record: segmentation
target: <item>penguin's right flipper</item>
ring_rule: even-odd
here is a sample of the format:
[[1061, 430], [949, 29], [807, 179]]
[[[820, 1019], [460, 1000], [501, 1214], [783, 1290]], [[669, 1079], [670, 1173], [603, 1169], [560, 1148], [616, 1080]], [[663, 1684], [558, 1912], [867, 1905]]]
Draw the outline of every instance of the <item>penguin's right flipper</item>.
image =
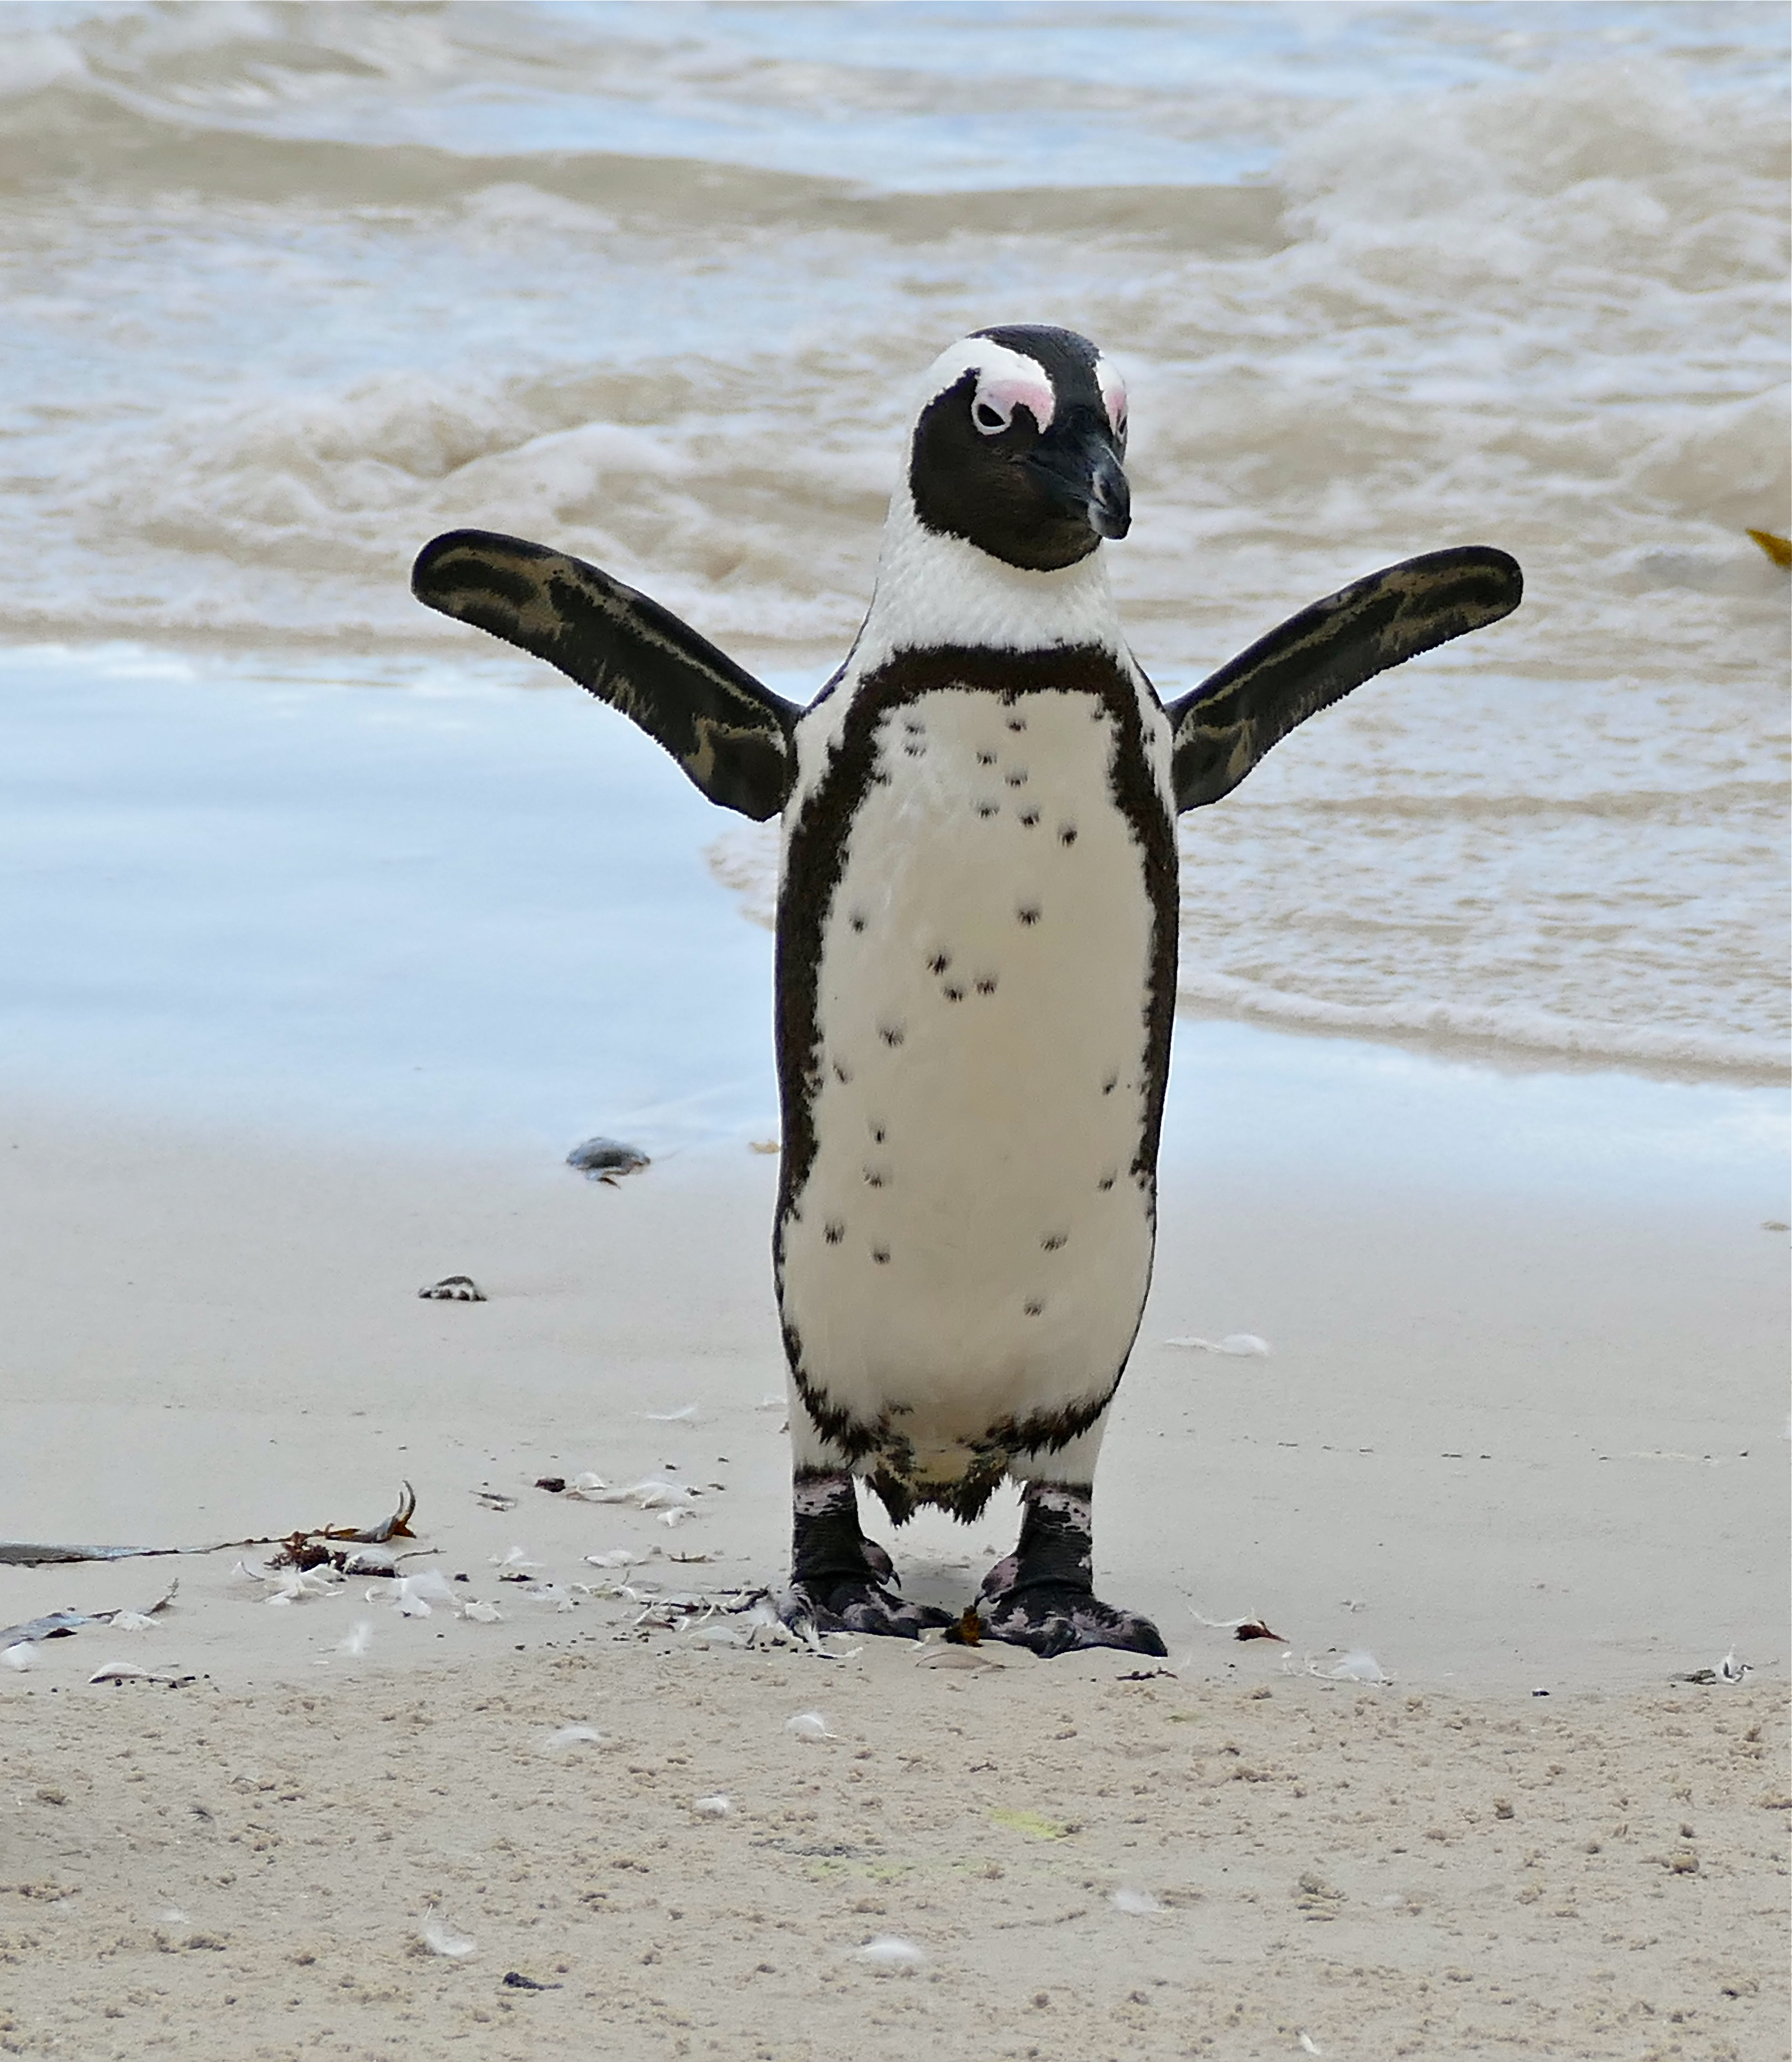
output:
[[708, 799], [758, 821], [783, 808], [794, 779], [793, 726], [801, 711], [765, 687], [663, 607], [582, 560], [535, 544], [498, 534], [463, 529], [438, 536], [421, 551], [412, 569], [412, 592], [427, 606], [491, 632], [547, 661], [627, 716], [668, 752]]
[[1241, 783], [1274, 744], [1307, 720], [1375, 675], [1441, 644], [1498, 620], [1517, 607], [1522, 596], [1522, 572], [1509, 555], [1491, 547], [1461, 547], [1421, 556], [1365, 576], [1289, 618], [1165, 710], [1172, 726], [1176, 805], [1179, 812], [1217, 801]]

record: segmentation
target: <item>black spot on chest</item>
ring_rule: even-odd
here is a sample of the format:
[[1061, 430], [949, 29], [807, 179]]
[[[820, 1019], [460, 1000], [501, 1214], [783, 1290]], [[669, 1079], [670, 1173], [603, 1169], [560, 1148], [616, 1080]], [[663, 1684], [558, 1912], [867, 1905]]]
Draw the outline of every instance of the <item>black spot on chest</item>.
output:
[[[1112, 732], [1106, 772], [1109, 797], [1137, 846], [1153, 913], [1152, 963], [1145, 1005], [1145, 1109], [1133, 1174], [1149, 1182], [1155, 1166], [1175, 984], [1177, 866], [1173, 819], [1156, 781], [1136, 686], [1110, 653], [1093, 647], [1025, 652], [956, 649], [900, 653], [853, 686], [822, 778], [795, 808], [780, 893], [777, 953], [777, 1043], [784, 1119], [780, 1220], [805, 1187], [815, 1159], [814, 1107], [824, 1067], [819, 1012], [824, 940], [849, 853], [860, 801], [912, 747], [940, 748], [916, 706], [937, 693], [990, 695], [992, 711], [1010, 735], [1028, 729], [1027, 697], [1037, 692], [1087, 696], [1090, 720]], [[958, 972], [943, 944], [924, 959], [942, 999], [953, 1004], [995, 992], [992, 967]], [[1030, 788], [1012, 812], [1023, 828], [1040, 828], [1044, 778], [1036, 757], [1030, 768], [1006, 768], [1008, 787]], [[1041, 924], [1041, 906], [1028, 898], [1011, 905], [1014, 921], [1029, 929]], [[991, 795], [972, 797], [971, 814], [985, 821], [1005, 814]], [[876, 1028], [886, 1048], [900, 1048], [905, 1027], [887, 1019]], [[1055, 836], [1061, 848], [1076, 844], [1077, 824], [1057, 816]], [[845, 912], [855, 930], [876, 930], [863, 907]], [[984, 769], [997, 764], [999, 754], [986, 744], [973, 754]]]

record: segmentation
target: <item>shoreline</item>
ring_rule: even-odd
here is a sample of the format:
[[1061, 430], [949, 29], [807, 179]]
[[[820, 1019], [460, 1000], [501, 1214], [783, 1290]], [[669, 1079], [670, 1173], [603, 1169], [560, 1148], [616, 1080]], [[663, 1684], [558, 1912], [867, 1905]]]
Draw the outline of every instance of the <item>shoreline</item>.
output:
[[[617, 1116], [738, 1082], [749, 1088], [726, 1120], [763, 1130], [770, 1113], [770, 953], [755, 913], [768, 861], [760, 834], [718, 816], [647, 740], [555, 675], [500, 656], [389, 654], [331, 667], [309, 652], [234, 660], [118, 647], [51, 652], [1, 648], [13, 739], [6, 844], [33, 892], [0, 933], [0, 945], [38, 972], [5, 1013], [16, 1089], [114, 1100], [126, 1112], [174, 1105], [259, 1127], [290, 1103], [299, 1131], [370, 1123], [431, 1139], [462, 1132], [475, 1112], [488, 1139], [544, 1128], [550, 1095], [598, 1094]], [[1220, 967], [1198, 976], [1192, 950], [1187, 978], [1225, 993], [1179, 997], [1181, 1023], [1257, 1025], [1269, 1036], [1389, 1048], [1453, 1063], [1784, 1092], [1784, 1057], [1765, 1042], [1758, 1064], [1718, 1064], [1721, 1031], [1578, 1025], [1540, 1041], [1475, 1029], [1489, 1014], [1473, 985], [1443, 1009], [1443, 1035], [1413, 1026], [1433, 1008], [1417, 997], [1347, 1005], [1287, 990], [1277, 1008]], [[1189, 884], [1246, 892], [1253, 877], [1237, 856], [1213, 879], [1192, 866]], [[1237, 826], [1300, 809], [1298, 796], [1266, 812], [1247, 797]], [[1258, 781], [1285, 785], [1289, 768], [1272, 761]]]
[[[1207, 1649], [1196, 1619], [1264, 1616], [1301, 1655], [1366, 1646], [1402, 1684], [1461, 1690], [1641, 1688], [1738, 1654], [1782, 1673], [1786, 1510], [1782, 1357], [1786, 1235], [1762, 1225], [1771, 1148], [1702, 1165], [1674, 1130], [1618, 1137], [1602, 1164], [1519, 1097], [1425, 1098], [1397, 1068], [1374, 1097], [1325, 1075], [1229, 1071], [1224, 1049], [1185, 1071], [1167, 1121], [1157, 1278], [1097, 1478], [1099, 1579], [1115, 1596], [1159, 1618], [1176, 1657]], [[178, 1545], [378, 1519], [410, 1479], [428, 1544], [473, 1575], [516, 1544], [567, 1580], [587, 1553], [623, 1547], [720, 1554], [696, 1586], [781, 1582], [788, 1509], [782, 1370], [767, 1253], [776, 1165], [736, 1137], [686, 1145], [614, 1189], [583, 1181], [546, 1153], [430, 1153], [387, 1141], [335, 1146], [15, 1108], [4, 1125], [4, 1225], [16, 1272], [0, 1410], [7, 1536], [46, 1542]], [[260, 1612], [226, 1554], [182, 1563], [182, 1628], [204, 1667], [309, 1668], [290, 1643], [310, 1615]], [[967, 1530], [927, 1513], [891, 1542], [920, 1592], [958, 1608], [1008, 1542], [1012, 1500]], [[0, 1625], [58, 1608], [140, 1607], [170, 1564], [158, 1560], [0, 1572]], [[533, 1489], [535, 1477], [591, 1470], [615, 1485], [654, 1477], [721, 1485], [675, 1533], [653, 1511], [578, 1505]], [[490, 1300], [475, 1306], [419, 1302], [419, 1287], [469, 1274]], [[1201, 1350], [1237, 1334], [1267, 1342], [1264, 1357]], [[519, 1501], [510, 1514], [479, 1508], [481, 1486]], [[486, 1631], [455, 1621], [457, 1646]]]

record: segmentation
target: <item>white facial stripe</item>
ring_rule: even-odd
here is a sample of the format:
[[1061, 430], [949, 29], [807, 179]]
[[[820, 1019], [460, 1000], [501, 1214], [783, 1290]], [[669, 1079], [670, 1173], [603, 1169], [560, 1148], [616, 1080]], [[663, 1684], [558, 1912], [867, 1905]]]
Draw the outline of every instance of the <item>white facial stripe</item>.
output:
[[1016, 402], [1028, 407], [1041, 431], [1049, 427], [1055, 409], [1055, 395], [1042, 367], [1033, 359], [988, 339], [974, 337], [964, 339], [944, 352], [926, 374], [917, 412], [952, 387], [969, 371], [978, 374], [978, 398], [988, 399], [1005, 414]]
[[1104, 357], [1098, 356], [1096, 367], [1096, 376], [1107, 413], [1110, 427], [1117, 432], [1125, 427], [1127, 411], [1127, 396], [1125, 383], [1116, 369]]

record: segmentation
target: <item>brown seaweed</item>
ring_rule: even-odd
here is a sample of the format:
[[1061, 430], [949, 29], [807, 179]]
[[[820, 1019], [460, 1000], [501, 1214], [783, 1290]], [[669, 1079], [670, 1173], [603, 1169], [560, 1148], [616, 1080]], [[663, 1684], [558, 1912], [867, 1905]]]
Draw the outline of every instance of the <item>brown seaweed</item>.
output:
[[339, 1550], [345, 1545], [384, 1543], [395, 1538], [415, 1538], [409, 1522], [416, 1509], [416, 1496], [412, 1486], [407, 1480], [395, 1512], [375, 1526], [360, 1528], [328, 1526], [297, 1530], [277, 1542], [236, 1542], [240, 1543], [279, 1543], [281, 1551], [271, 1558], [274, 1566], [292, 1566], [303, 1571], [329, 1562], [339, 1569], [348, 1556]]
[[416, 1537], [408, 1523], [415, 1511], [416, 1497], [411, 1483], [405, 1482], [397, 1510], [375, 1526], [361, 1529], [331, 1526], [302, 1530], [285, 1536], [264, 1535], [190, 1546], [67, 1545], [0, 1540], [0, 1566], [31, 1567], [158, 1557], [205, 1555], [229, 1549], [272, 1545], [279, 1546], [295, 1566], [309, 1567], [330, 1557], [327, 1547], [314, 1552], [308, 1542], [327, 1541], [369, 1544]]

